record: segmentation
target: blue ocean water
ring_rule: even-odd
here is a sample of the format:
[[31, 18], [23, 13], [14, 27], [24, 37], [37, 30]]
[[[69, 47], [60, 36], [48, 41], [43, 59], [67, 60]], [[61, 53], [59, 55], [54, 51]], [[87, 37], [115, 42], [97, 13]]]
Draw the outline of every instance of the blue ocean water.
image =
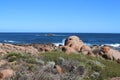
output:
[[61, 43], [62, 45], [66, 37], [67, 38], [69, 36], [74, 35], [78, 36], [81, 40], [88, 45], [105, 45], [103, 44], [110, 45], [116, 47], [120, 47], [120, 34], [114, 34], [98, 33], [0, 33], [0, 43], [5, 43], [20, 44], [24, 44], [39, 43], [52, 43], [56, 44], [56, 45]]

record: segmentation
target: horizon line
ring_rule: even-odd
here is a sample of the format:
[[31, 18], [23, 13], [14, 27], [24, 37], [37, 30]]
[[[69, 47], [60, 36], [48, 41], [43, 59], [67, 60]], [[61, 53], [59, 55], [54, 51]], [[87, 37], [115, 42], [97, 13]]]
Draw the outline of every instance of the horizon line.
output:
[[25, 31], [27, 32], [0, 32], [1, 33], [81, 33], [85, 34], [83, 33], [94, 34], [120, 34], [120, 33], [116, 33], [112, 32], [114, 33], [108, 32], [29, 32]]

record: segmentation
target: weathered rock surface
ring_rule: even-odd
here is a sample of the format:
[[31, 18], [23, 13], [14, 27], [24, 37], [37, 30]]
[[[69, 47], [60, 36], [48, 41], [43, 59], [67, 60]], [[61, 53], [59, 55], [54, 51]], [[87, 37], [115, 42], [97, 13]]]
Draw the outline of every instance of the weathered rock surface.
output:
[[58, 74], [62, 74], [62, 68], [58, 65], [53, 66], [56, 68]]
[[55, 46], [52, 44], [36, 44], [22, 45], [16, 45], [4, 43], [0, 43], [0, 55], [4, 55], [4, 54], [12, 52], [19, 53], [26, 53], [37, 54], [41, 52], [51, 51], [55, 49]]
[[4, 69], [6, 70], [1, 70], [0, 73], [0, 79], [2, 79], [9, 78], [15, 74], [15, 72], [11, 69]]
[[32, 46], [38, 50], [40, 52], [52, 51], [53, 50], [57, 47], [56, 46], [52, 44], [31, 44], [31, 46]]
[[94, 55], [98, 56], [100, 52], [101, 48], [101, 46], [96, 45], [92, 45], [94, 46], [91, 46], [92, 51], [94, 54]]
[[70, 53], [76, 53], [80, 52], [86, 55], [89, 55], [94, 56], [94, 55], [91, 48], [90, 47], [85, 45], [81, 39], [80, 41], [80, 38], [76, 36], [71, 36], [67, 38], [66, 38], [64, 46], [62, 47], [62, 51], [64, 51], [64, 52], [69, 54]]
[[62, 48], [62, 52], [63, 51], [67, 54], [73, 53], [77, 53], [78, 52], [74, 49], [68, 46], [63, 46]]
[[115, 77], [111, 79], [109, 80], [120, 80], [120, 77]]
[[8, 62], [5, 60], [0, 60], [0, 67], [6, 64]]
[[0, 53], [3, 54], [4, 54], [12, 52], [19, 53], [28, 53], [35, 54], [39, 53], [37, 49], [32, 46], [25, 46], [27, 47], [23, 46], [21, 46], [9, 44], [2, 43], [4, 44], [1, 43], [0, 46]]
[[104, 58], [117, 61], [119, 64], [120, 62], [120, 52], [116, 50], [112, 49], [111, 48], [107, 46], [103, 46], [102, 48], [101, 46], [101, 54]]
[[80, 50], [80, 52], [84, 54], [85, 55], [87, 55], [95, 57], [95, 56], [92, 51], [92, 49], [88, 46], [83, 45]]
[[65, 44], [64, 45], [72, 48], [77, 51], [80, 51], [80, 49], [83, 45], [84, 43], [78, 38], [80, 37], [75, 36], [71, 36], [69, 37], [65, 40]]

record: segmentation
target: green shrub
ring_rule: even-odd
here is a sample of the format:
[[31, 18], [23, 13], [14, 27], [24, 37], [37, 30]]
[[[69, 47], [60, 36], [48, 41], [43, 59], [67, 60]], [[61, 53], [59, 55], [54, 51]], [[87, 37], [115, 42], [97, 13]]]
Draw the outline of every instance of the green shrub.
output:
[[95, 57], [86, 56], [81, 54], [70, 54], [68, 55], [62, 52], [58, 51], [53, 51], [55, 52], [49, 52], [41, 54], [42, 59], [47, 62], [48, 61], [56, 61], [54, 62], [58, 63], [58, 59], [59, 57], [63, 57], [64, 59], [69, 60], [79, 61], [79, 65], [82, 65], [86, 67], [87, 70], [88, 68], [88, 74], [87, 74], [89, 77], [87, 80], [93, 80], [91, 77], [90, 79], [90, 74], [95, 71], [100, 73], [100, 76], [96, 79], [94, 80], [101, 80], [110, 78], [115, 77], [120, 77], [120, 69], [119, 71], [120, 67], [120, 64], [117, 63], [113, 61], [105, 60], [101, 58]]
[[12, 56], [8, 58], [8, 60], [9, 62], [13, 62], [17, 60], [17, 57], [16, 56]]
[[28, 58], [26, 61], [27, 63], [36, 64], [36, 60], [33, 58]]
[[33, 70], [35, 69], [35, 66], [31, 64], [32, 65], [28, 65], [28, 70], [32, 71]]
[[17, 60], [21, 58], [25, 59], [27, 56], [25, 55], [23, 55], [19, 53], [8, 53], [6, 56], [6, 60], [7, 58], [9, 62], [12, 62]]

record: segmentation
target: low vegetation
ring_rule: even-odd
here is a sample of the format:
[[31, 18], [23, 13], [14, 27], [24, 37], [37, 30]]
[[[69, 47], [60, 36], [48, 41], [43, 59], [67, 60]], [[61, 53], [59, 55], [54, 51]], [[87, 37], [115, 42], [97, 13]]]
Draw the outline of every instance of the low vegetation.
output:
[[[34, 56], [30, 54], [11, 53], [6, 54], [3, 58], [2, 56], [1, 59], [9, 61], [8, 62], [8, 63], [4, 65], [0, 66], [1, 69], [6, 68], [6, 66], [11, 68], [16, 71], [16, 75], [15, 75], [9, 79], [5, 79], [8, 80], [54, 80], [53, 77], [53, 76], [60, 79], [61, 80], [108, 80], [113, 77], [120, 77], [120, 64], [117, 63], [109, 60], [106, 60], [100, 57], [93, 57], [87, 56], [80, 54], [70, 54], [68, 55], [62, 52], [57, 50], [57, 51], [41, 53], [39, 55], [35, 56]], [[52, 71], [55, 71], [50, 69], [44, 70], [44, 68], [48, 62], [55, 62], [55, 64], [61, 66], [61, 67], [63, 70], [62, 74], [58, 74]], [[74, 71], [66, 70], [70, 68], [68, 67], [70, 66], [75, 67], [75, 68], [77, 71], [72, 70]], [[68, 68], [66, 69], [64, 65], [66, 65]]]
[[120, 67], [120, 64], [117, 63], [113, 61], [103, 59], [102, 57], [94, 57], [96, 58], [88, 56], [86, 56], [81, 54], [77, 55], [79, 54], [73, 54], [67, 55], [61, 52], [55, 51], [57, 52], [46, 53], [41, 55], [44, 61], [56, 61], [54, 62], [59, 63], [59, 57], [63, 57], [65, 59], [78, 61], [80, 63], [77, 65], [82, 65], [86, 67], [87, 70], [88, 68], [87, 76], [83, 79], [88, 80], [94, 80], [94, 78], [90, 75], [94, 72], [98, 72], [99, 73], [99, 77], [96, 79], [95, 77], [95, 80], [101, 80], [108, 79], [114, 77], [120, 77], [120, 69], [119, 71]]

